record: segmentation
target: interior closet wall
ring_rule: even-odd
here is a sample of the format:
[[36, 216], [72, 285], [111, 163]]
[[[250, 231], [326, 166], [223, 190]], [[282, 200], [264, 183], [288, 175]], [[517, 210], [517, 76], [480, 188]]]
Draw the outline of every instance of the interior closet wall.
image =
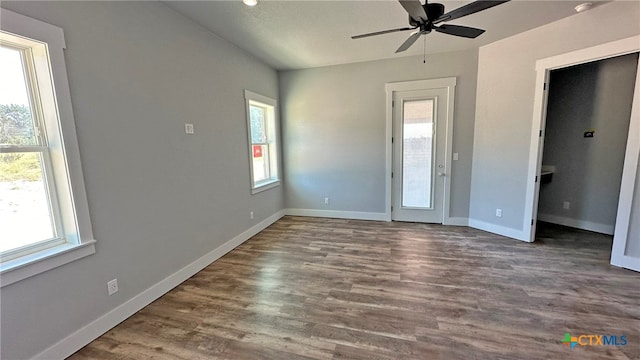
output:
[[557, 70], [551, 72], [544, 146], [543, 165], [555, 166], [552, 182], [541, 185], [538, 219], [544, 221], [611, 234], [614, 228], [633, 96], [638, 59], [638, 53], [627, 55]]

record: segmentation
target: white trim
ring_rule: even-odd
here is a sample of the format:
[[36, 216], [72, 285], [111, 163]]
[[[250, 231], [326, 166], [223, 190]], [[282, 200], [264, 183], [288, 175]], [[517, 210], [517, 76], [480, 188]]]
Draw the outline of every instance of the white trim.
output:
[[[611, 264], [635, 270], [640, 272], [640, 258], [634, 258], [625, 254], [629, 235], [630, 220], [633, 202], [634, 193], [640, 191], [639, 189], [634, 189], [637, 176], [637, 169], [640, 164], [639, 160], [640, 154], [640, 62], [639, 62], [636, 75], [636, 81], [630, 121], [629, 130], [621, 183], [621, 194], [619, 199], [611, 258]], [[640, 35], [637, 40], [640, 42]]]
[[500, 235], [522, 241], [526, 242], [530, 242], [528, 239], [528, 233], [517, 229], [509, 228], [473, 219], [469, 219], [469, 227], [475, 228], [481, 230]]
[[443, 223], [443, 225], [462, 226], [469, 226], [469, 218], [463, 217], [449, 217], [446, 223]]
[[618, 266], [623, 268], [640, 272], [640, 258], [636, 258], [628, 256], [624, 256], [620, 261], [619, 265], [612, 262], [612, 265]]
[[[250, 168], [250, 174], [251, 194], [254, 195], [259, 193], [279, 186], [281, 179], [281, 164], [280, 157], [281, 151], [280, 134], [279, 111], [277, 104], [277, 100], [256, 93], [245, 89], [244, 91], [245, 105], [245, 112], [247, 128], [248, 150], [248, 156]], [[270, 160], [274, 154], [273, 161], [275, 164], [276, 176], [271, 175], [269, 179], [263, 180], [260, 184], [256, 184], [254, 179], [252, 138], [251, 127], [250, 110], [251, 102], [257, 102], [273, 108], [273, 115], [274, 137], [273, 142], [275, 142], [276, 154], [269, 153]], [[272, 164], [269, 164], [270, 172], [273, 172]]]
[[322, 210], [310, 209], [288, 208], [284, 210], [286, 215], [311, 217], [332, 218], [347, 219], [362, 220], [385, 221], [391, 221], [387, 217], [386, 213], [363, 212], [355, 211]]
[[[546, 92], [544, 88], [546, 80], [550, 71], [556, 69], [640, 51], [640, 36], [631, 37], [563, 54], [538, 60], [535, 67], [537, 71], [533, 113], [531, 125], [531, 133], [524, 218], [523, 219], [523, 233], [527, 233], [527, 240], [532, 242], [535, 238], [535, 221], [537, 214], [539, 190], [539, 185], [535, 181], [535, 176], [539, 174], [543, 141], [543, 137], [539, 137], [539, 131], [545, 128], [546, 114]], [[640, 149], [639, 126], [640, 116], [638, 107], [640, 101], [638, 85], [636, 87], [626, 152], [623, 173], [623, 182], [621, 187], [611, 262], [614, 266], [621, 264], [627, 239], [620, 232], [626, 233], [629, 225], [630, 209], [630, 200], [633, 196], [633, 187], [635, 182], [638, 154]], [[637, 84], [640, 77], [640, 73], [637, 73]], [[633, 157], [637, 162], [631, 162]]]
[[[546, 124], [547, 99], [548, 91], [545, 90], [545, 84], [548, 83], [549, 71], [538, 71], [536, 74], [536, 92], [534, 96], [534, 115], [532, 123], [530, 148], [529, 153], [529, 164], [527, 176], [527, 187], [525, 201], [525, 207], [523, 223], [523, 230], [529, 232], [529, 242], [535, 241], [535, 234], [539, 196], [540, 182], [536, 182], [535, 178], [541, 170], [544, 140], [544, 133], [541, 137], [538, 132], [544, 131]], [[533, 209], [530, 213], [526, 212], [529, 208]], [[537, 91], [542, 88], [542, 91]]]
[[95, 253], [95, 239], [81, 244], [69, 244], [59, 245], [46, 250], [36, 252], [29, 255], [20, 257], [10, 261], [3, 262], [0, 266], [0, 288], [63, 265]]
[[277, 107], [277, 100], [245, 89], [244, 92], [244, 96], [246, 100], [251, 100], [268, 105], [275, 107]]
[[39, 40], [48, 44], [49, 47], [59, 48], [61, 49], [66, 48], [66, 45], [63, 30], [62, 28], [19, 14], [4, 8], [2, 8], [0, 12], [1, 21], [0, 22], [2, 29], [11, 33], [32, 39]]
[[550, 223], [557, 224], [574, 228], [595, 232], [610, 235], [614, 235], [614, 225], [605, 224], [559, 216], [548, 214], [544, 214], [540, 213], [542, 214], [538, 214], [538, 220]]
[[538, 60], [536, 63], [536, 71], [541, 71], [558, 69], [568, 67], [579, 64], [610, 58], [636, 52], [640, 50], [640, 35], [634, 36], [578, 50]]
[[[7, 272], [3, 279], [10, 278], [3, 285], [16, 281], [21, 276], [27, 277], [94, 253], [95, 249], [95, 239], [93, 234], [81, 161], [64, 54], [65, 44], [64, 32], [61, 28], [2, 8], [0, 12], [0, 26], [3, 31], [46, 44], [40, 49], [33, 48], [34, 53], [40, 60], [34, 62], [38, 81], [43, 87], [52, 88], [52, 95], [41, 99], [42, 110], [48, 114], [44, 118], [46, 125], [45, 129], [49, 136], [49, 143], [53, 139], [60, 144], [51, 145], [51, 159], [53, 164], [56, 192], [52, 192], [51, 196], [56, 196], [58, 205], [62, 209], [60, 218], [64, 224], [64, 237], [71, 245], [63, 245], [57, 249], [45, 250], [41, 255], [39, 261], [23, 261], [18, 272]], [[58, 254], [61, 259], [52, 259]], [[25, 269], [32, 265], [34, 269]]]
[[391, 221], [392, 191], [392, 186], [393, 146], [392, 142], [393, 130], [393, 102], [394, 92], [443, 88], [447, 88], [448, 94], [448, 102], [445, 147], [445, 168], [446, 173], [444, 186], [443, 209], [443, 216], [442, 223], [446, 224], [450, 223], [450, 202], [451, 176], [453, 163], [452, 158], [453, 129], [454, 115], [454, 105], [455, 87], [457, 82], [456, 77], [450, 77], [446, 78], [432, 79], [398, 82], [385, 83], [386, 99], [385, 154], [385, 175], [386, 179], [385, 184], [385, 221]]
[[[388, 218], [386, 213], [350, 211], [327, 210], [288, 208], [284, 210], [286, 215], [310, 217], [333, 218], [360, 220], [383, 221], [392, 221]], [[448, 222], [443, 225], [462, 226], [469, 226], [469, 219], [461, 217], [449, 217]]]
[[251, 193], [254, 195], [263, 191], [274, 188], [280, 186], [280, 180], [273, 180], [271, 181], [266, 183], [258, 186], [252, 189]]
[[285, 211], [281, 210], [257, 224], [203, 256], [147, 289], [116, 308], [112, 310], [53, 345], [37, 355], [32, 359], [61, 359], [66, 358], [140, 310], [212, 263], [284, 216]]

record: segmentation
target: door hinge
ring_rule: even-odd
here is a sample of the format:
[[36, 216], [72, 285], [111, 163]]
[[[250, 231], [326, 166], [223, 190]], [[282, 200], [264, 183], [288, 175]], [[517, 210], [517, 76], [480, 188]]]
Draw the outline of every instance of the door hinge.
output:
[[543, 90], [547, 90], [547, 84], [545, 81], [543, 88]]
[[394, 173], [392, 171], [391, 176], [392, 179], [394, 177]]
[[531, 219], [531, 225], [534, 225], [534, 219]]
[[393, 144], [394, 142], [394, 138], [393, 136], [391, 140], [392, 142]]
[[393, 206], [391, 206], [391, 211], [393, 211]]
[[535, 176], [535, 181], [533, 181], [537, 183], [538, 181], [538, 176]]
[[539, 130], [539, 137], [542, 137], [543, 131], [541, 130]]
[[392, 107], [395, 107], [395, 100], [392, 100]]

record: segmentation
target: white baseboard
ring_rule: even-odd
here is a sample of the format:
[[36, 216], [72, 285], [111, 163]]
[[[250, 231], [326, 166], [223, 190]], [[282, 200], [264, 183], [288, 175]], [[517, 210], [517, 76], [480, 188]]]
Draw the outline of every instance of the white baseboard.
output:
[[[385, 213], [364, 212], [352, 211], [322, 210], [314, 209], [287, 208], [285, 211], [285, 215], [331, 218], [362, 220], [385, 221], [389, 221], [389, 214]], [[469, 226], [469, 219], [461, 217], [449, 217], [444, 225], [463, 226]]]
[[593, 222], [570, 218], [547, 214], [538, 214], [537, 220], [551, 223], [585, 230], [610, 235], [614, 235], [614, 225], [611, 225]]
[[169, 291], [244, 242], [252, 237], [285, 215], [285, 210], [281, 210], [230, 240], [164, 279], [80, 329], [35, 356], [34, 359], [63, 359], [71, 355], [112, 328]]
[[295, 216], [321, 217], [326, 218], [336, 218], [345, 219], [364, 220], [388, 221], [388, 216], [384, 213], [349, 211], [326, 210], [308, 209], [301, 209], [289, 208], [285, 210], [285, 214]]
[[463, 226], [469, 226], [469, 220], [468, 218], [458, 217], [450, 217], [445, 221], [444, 225]]
[[611, 261], [611, 265], [619, 267], [624, 268], [638, 272], [640, 272], [640, 258], [636, 257], [632, 257], [627, 255], [623, 255], [614, 259], [612, 256]]
[[505, 227], [473, 219], [469, 219], [469, 227], [470, 227], [485, 231], [500, 235], [522, 241], [529, 242], [529, 234], [521, 230], [510, 228]]

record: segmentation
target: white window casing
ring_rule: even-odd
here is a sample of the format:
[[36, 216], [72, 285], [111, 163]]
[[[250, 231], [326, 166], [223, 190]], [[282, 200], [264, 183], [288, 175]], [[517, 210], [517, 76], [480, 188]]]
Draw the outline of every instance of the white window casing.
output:
[[[279, 143], [279, 126], [277, 106], [277, 100], [246, 90], [245, 91], [245, 100], [248, 138], [251, 188], [252, 195], [275, 187], [280, 186]], [[261, 122], [263, 135], [259, 141], [254, 141], [252, 119], [251, 111], [252, 107], [262, 109], [263, 118]], [[261, 160], [256, 159], [254, 151], [254, 146], [258, 146], [262, 149]]]
[[[28, 55], [25, 59], [27, 70], [33, 72], [29, 78], [32, 98], [34, 98], [33, 115], [42, 140], [41, 145], [45, 165], [46, 181], [51, 201], [56, 233], [55, 239], [40, 247], [37, 243], [31, 248], [20, 249], [8, 254], [3, 254], [0, 263], [0, 286], [5, 286], [95, 253], [95, 241], [92, 230], [72, 108], [68, 81], [63, 51], [66, 47], [63, 32], [61, 28], [16, 13], [2, 8], [0, 12], [0, 41], [6, 46], [21, 49]], [[17, 151], [6, 147], [3, 152]]]

